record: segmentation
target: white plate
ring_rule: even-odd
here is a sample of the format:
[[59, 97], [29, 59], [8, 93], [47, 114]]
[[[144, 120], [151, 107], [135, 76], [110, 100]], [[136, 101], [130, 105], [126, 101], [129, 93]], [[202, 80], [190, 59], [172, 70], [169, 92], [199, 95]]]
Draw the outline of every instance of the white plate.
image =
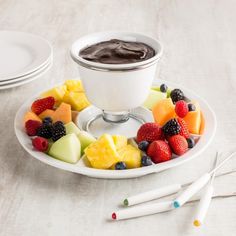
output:
[[52, 64], [53, 60], [52, 55], [47, 62], [47, 63], [42, 66], [37, 70], [33, 72], [26, 75], [22, 76], [9, 80], [4, 81], [0, 81], [0, 87], [2, 86], [6, 86], [11, 84], [25, 80], [29, 78], [31, 78], [36, 75], [40, 73], [45, 70], [48, 66], [48, 65]]
[[32, 103], [38, 96], [35, 96], [27, 101], [21, 106], [16, 115], [15, 120], [15, 132], [18, 139], [20, 143], [27, 152], [35, 158], [47, 164], [55, 167], [61, 169], [76, 173], [98, 178], [117, 179], [131, 178], [138, 177], [153, 173], [159, 172], [182, 164], [198, 156], [206, 149], [213, 139], [216, 129], [217, 124], [215, 115], [213, 111], [206, 101], [191, 91], [179, 85], [165, 81], [158, 80], [154, 85], [159, 85], [165, 83], [172, 88], [181, 88], [187, 97], [193, 100], [197, 100], [200, 104], [203, 113], [205, 118], [205, 132], [192, 150], [191, 148], [189, 151], [179, 158], [176, 158], [166, 162], [146, 167], [118, 171], [114, 170], [104, 170], [89, 168], [84, 165], [84, 160], [79, 161], [76, 165], [67, 163], [53, 158], [43, 153], [33, 150], [30, 138], [27, 135], [24, 130], [23, 121], [23, 117], [26, 111], [28, 111]]
[[47, 72], [51, 67], [53, 63], [52, 62], [51, 60], [49, 63], [44, 66], [44, 67], [39, 70], [35, 71], [37, 72], [32, 73], [29, 75], [25, 76], [23, 80], [22, 79], [19, 81], [13, 83], [9, 83], [4, 85], [0, 85], [0, 90], [3, 90], [11, 88], [20, 86], [28, 83], [39, 78]]
[[39, 36], [28, 33], [11, 31], [0, 31], [0, 81], [8, 80], [34, 72], [46, 63], [52, 54], [52, 48], [49, 42]]

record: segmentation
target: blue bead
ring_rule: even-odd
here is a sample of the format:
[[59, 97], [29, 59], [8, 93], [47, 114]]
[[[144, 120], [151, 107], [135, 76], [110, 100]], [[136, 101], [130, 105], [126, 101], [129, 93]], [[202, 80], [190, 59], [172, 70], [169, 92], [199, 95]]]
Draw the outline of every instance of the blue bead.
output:
[[180, 206], [179, 202], [175, 201], [174, 201], [173, 205], [175, 208], [179, 208]]

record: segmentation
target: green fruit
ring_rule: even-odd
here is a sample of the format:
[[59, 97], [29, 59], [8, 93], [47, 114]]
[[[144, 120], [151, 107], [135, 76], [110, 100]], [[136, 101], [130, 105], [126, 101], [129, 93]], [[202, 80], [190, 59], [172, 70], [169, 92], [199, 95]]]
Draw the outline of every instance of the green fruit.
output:
[[77, 135], [80, 131], [80, 129], [72, 122], [68, 122], [70, 123], [65, 124], [66, 132], [66, 134], [70, 134], [73, 133]]
[[74, 164], [75, 163], [80, 159], [81, 155], [81, 145], [79, 140], [76, 135], [72, 133], [73, 134], [68, 134], [65, 136], [64, 136], [58, 140], [54, 143], [52, 145], [49, 151], [49, 155], [57, 159], [70, 163]]
[[167, 94], [165, 93], [163, 93], [159, 91], [153, 90], [151, 89], [149, 94], [146, 100], [143, 105], [145, 108], [146, 106], [146, 108], [151, 110], [156, 103], [161, 100], [166, 98]]
[[81, 151], [82, 155], [84, 153], [84, 149], [90, 144], [96, 141], [96, 140], [92, 135], [85, 131], [80, 131], [77, 136], [78, 136], [79, 139], [81, 144]]
[[[151, 90], [159, 91], [160, 93], [160, 87], [158, 86], [153, 86], [152, 85]], [[167, 92], [167, 98], [169, 98], [170, 97], [171, 89], [168, 88], [166, 94]]]

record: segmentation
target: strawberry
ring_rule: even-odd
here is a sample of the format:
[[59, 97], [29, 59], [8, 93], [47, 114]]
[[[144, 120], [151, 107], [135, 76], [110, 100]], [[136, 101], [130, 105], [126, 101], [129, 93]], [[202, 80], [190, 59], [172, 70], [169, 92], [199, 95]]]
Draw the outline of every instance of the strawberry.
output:
[[189, 111], [188, 105], [184, 100], [180, 100], [176, 102], [175, 107], [175, 111], [178, 116], [182, 118], [183, 118], [187, 115]]
[[146, 123], [142, 125], [139, 129], [137, 133], [137, 142], [145, 141], [152, 142], [156, 140], [163, 139], [163, 133], [161, 128], [157, 123], [153, 123], [149, 122], [151, 123]]
[[33, 147], [37, 150], [42, 152], [47, 151], [48, 147], [48, 140], [42, 137], [37, 137], [33, 139], [32, 142]]
[[177, 120], [181, 128], [180, 131], [179, 135], [184, 136], [182, 137], [189, 138], [190, 136], [190, 135], [187, 124], [188, 123], [184, 122], [186, 121], [180, 118], [177, 118]]
[[170, 137], [169, 137], [168, 141], [171, 148], [174, 153], [180, 156], [181, 155], [183, 155], [188, 149], [188, 145], [187, 141], [183, 136], [179, 135], [175, 135]]
[[54, 103], [55, 105], [55, 101], [54, 97], [50, 96], [45, 98], [44, 98], [36, 100], [37, 101], [34, 101], [31, 107], [32, 112], [33, 112], [38, 115], [39, 114], [46, 110], [47, 109], [53, 109]]
[[164, 141], [162, 140], [159, 140], [152, 142], [149, 146], [147, 151], [147, 155], [151, 157], [152, 161], [155, 163], [159, 163], [167, 161], [171, 159], [172, 153], [170, 146]]
[[25, 124], [26, 133], [30, 136], [35, 136], [39, 127], [41, 127], [42, 123], [40, 121], [32, 120], [28, 120]]

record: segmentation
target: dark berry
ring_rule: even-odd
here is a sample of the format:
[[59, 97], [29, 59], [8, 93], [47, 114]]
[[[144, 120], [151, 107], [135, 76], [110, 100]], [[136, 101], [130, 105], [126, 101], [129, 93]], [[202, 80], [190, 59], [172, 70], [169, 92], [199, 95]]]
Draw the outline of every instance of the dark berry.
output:
[[170, 96], [174, 104], [178, 101], [180, 100], [184, 100], [184, 93], [179, 89], [175, 89], [171, 91]]
[[66, 130], [64, 125], [63, 122], [59, 121], [58, 121], [54, 123], [52, 127], [52, 139], [54, 142], [61, 138], [62, 137], [66, 135]]
[[52, 136], [52, 125], [50, 124], [43, 124], [42, 126], [38, 128], [37, 132], [37, 136], [44, 137], [42, 138], [50, 139]]
[[118, 170], [123, 170], [127, 168], [125, 163], [123, 162], [117, 162], [115, 165], [115, 169]]
[[188, 103], [188, 107], [189, 111], [195, 111], [196, 109], [195, 105], [190, 103], [189, 105]]
[[52, 122], [53, 122], [51, 117], [45, 117], [43, 120], [43, 124], [52, 124]]
[[193, 148], [195, 144], [195, 142], [193, 138], [188, 138], [186, 139], [188, 144], [188, 148]]
[[164, 93], [166, 93], [168, 89], [167, 85], [163, 84], [160, 86], [160, 91]]
[[170, 119], [162, 128], [163, 131], [166, 136], [171, 136], [176, 135], [180, 133], [181, 127], [178, 122], [177, 119]]
[[147, 141], [142, 141], [138, 144], [138, 148], [143, 151], [146, 151], [149, 145], [149, 142]]
[[142, 156], [141, 161], [141, 165], [144, 166], [148, 166], [152, 165], [152, 162], [150, 157], [148, 156]]

